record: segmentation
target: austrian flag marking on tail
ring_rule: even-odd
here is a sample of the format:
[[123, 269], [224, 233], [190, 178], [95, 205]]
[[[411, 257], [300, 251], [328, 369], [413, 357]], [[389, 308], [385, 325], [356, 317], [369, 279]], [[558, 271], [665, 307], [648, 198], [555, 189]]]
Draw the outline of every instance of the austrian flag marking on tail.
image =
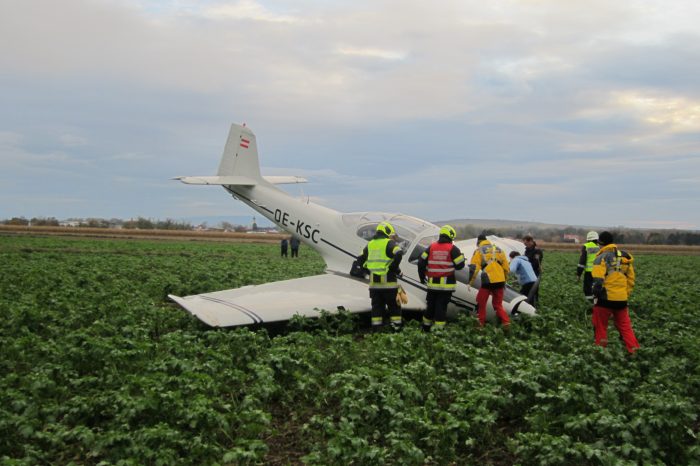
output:
[[240, 147], [247, 148], [249, 147], [250, 142], [248, 139], [242, 138], [241, 137]]

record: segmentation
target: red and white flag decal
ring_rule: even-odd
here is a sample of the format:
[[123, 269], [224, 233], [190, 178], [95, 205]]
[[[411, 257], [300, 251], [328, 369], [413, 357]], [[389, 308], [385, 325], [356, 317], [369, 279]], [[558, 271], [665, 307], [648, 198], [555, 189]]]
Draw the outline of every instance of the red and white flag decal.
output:
[[250, 141], [246, 139], [242, 138], [241, 137], [240, 147], [247, 148], [249, 147]]

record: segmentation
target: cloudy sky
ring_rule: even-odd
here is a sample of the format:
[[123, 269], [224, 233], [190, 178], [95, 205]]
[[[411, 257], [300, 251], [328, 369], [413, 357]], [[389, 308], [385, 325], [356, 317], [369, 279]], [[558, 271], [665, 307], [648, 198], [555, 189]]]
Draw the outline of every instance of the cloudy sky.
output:
[[591, 0], [587, 1], [519, 0], [410, 2], [385, 0], [238, 0], [0, 0], [0, 217], [147, 217], [160, 219], [254, 214], [217, 187], [187, 186], [169, 179], [179, 175], [215, 175], [230, 123], [245, 123], [257, 134], [263, 173], [306, 176], [311, 184], [289, 190], [341, 211], [396, 211], [431, 220], [458, 218], [508, 219], [586, 225], [700, 229], [700, 2], [688, 0]]

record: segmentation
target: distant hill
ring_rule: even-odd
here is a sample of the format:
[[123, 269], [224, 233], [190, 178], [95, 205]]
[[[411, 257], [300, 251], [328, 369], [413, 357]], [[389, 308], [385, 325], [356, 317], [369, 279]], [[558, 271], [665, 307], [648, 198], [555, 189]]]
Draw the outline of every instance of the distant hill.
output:
[[496, 219], [451, 219], [449, 220], [439, 221], [433, 222], [439, 225], [449, 224], [454, 227], [461, 227], [469, 225], [484, 228], [506, 228], [521, 229], [525, 230], [530, 229], [562, 229], [574, 227], [575, 228], [602, 228], [600, 227], [595, 227], [576, 225], [554, 224], [538, 222]]
[[[180, 218], [179, 220], [185, 221], [190, 223], [193, 225], [199, 225], [203, 223], [206, 223], [208, 227], [215, 227], [222, 222], [227, 222], [233, 225], [241, 225], [249, 227], [252, 226], [254, 215], [246, 215], [244, 216], [197, 216]], [[266, 218], [260, 215], [255, 215], [255, 221], [258, 227], [270, 227], [274, 225]]]

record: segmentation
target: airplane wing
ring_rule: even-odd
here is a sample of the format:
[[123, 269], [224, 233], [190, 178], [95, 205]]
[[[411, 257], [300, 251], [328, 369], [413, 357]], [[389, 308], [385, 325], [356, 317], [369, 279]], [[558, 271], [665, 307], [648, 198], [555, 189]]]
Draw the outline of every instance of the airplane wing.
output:
[[207, 324], [214, 327], [226, 327], [288, 320], [297, 314], [309, 317], [319, 317], [321, 309], [335, 313], [339, 308], [352, 312], [362, 312], [371, 310], [367, 282], [344, 275], [327, 273], [314, 276], [275, 282], [183, 297], [169, 295], [169, 298]]

